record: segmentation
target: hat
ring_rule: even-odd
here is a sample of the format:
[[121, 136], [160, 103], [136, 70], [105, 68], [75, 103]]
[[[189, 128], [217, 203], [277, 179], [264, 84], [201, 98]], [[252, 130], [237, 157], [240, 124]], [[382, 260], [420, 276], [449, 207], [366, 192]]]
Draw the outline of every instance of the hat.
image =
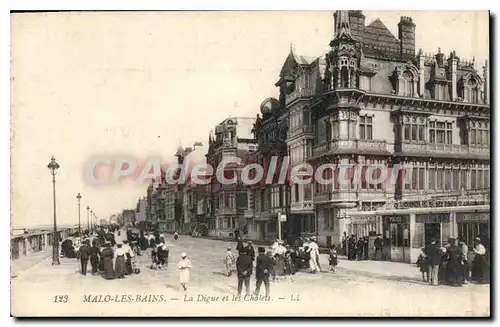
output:
[[311, 242], [312, 241], [316, 241], [316, 237], [315, 236], [311, 236], [313, 237], [310, 237]]
[[181, 258], [183, 258], [187, 257], [187, 255], [184, 251], [182, 254], [181, 252]]
[[121, 248], [122, 246], [122, 244], [120, 243], [118, 243], [116, 244], [118, 248]]
[[480, 241], [482, 240], [478, 237], [476, 237], [475, 239], [476, 241]]
[[258, 247], [258, 253], [265, 253], [265, 248], [263, 247]]
[[231, 249], [231, 247], [227, 247], [227, 250], [230, 251]]
[[127, 244], [128, 242], [128, 240], [123, 240], [123, 244]]

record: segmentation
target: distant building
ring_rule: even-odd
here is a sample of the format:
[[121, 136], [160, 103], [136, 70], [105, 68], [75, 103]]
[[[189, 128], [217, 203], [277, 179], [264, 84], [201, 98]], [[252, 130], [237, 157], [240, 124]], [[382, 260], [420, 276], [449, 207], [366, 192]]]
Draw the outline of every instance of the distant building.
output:
[[[219, 182], [216, 178], [212, 178], [212, 182], [209, 185], [209, 193], [212, 211], [208, 223], [209, 234], [213, 236], [227, 236], [232, 235], [235, 230], [245, 231], [248, 226], [243, 212], [248, 209], [248, 201], [247, 190], [244, 185], [231, 183], [230, 185], [225, 185]], [[209, 147], [207, 155], [207, 164], [211, 165], [216, 170], [222, 160], [233, 157], [244, 158], [248, 157], [249, 153], [257, 151], [258, 147], [257, 142], [252, 133], [255, 118], [237, 117], [231, 117], [226, 119], [215, 127], [215, 135], [209, 137]], [[229, 178], [242, 168], [245, 163], [243, 159], [240, 165], [232, 164], [225, 166], [225, 174]]]
[[129, 225], [134, 225], [136, 220], [136, 210], [133, 210], [127, 209], [122, 211], [122, 224]]
[[136, 211], [136, 222], [146, 221], [146, 213], [147, 201], [146, 197], [143, 197], [138, 200]]

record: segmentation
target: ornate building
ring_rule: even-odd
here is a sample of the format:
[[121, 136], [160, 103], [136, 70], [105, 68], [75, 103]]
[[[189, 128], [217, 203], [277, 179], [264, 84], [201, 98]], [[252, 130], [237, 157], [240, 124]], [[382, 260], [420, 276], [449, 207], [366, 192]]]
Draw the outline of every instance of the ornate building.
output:
[[[245, 213], [245, 217], [248, 221], [248, 237], [253, 239], [266, 240], [276, 239], [278, 235], [278, 213], [288, 214], [289, 203], [289, 185], [286, 179], [280, 182], [279, 177], [280, 170], [283, 164], [282, 159], [287, 156], [287, 147], [286, 140], [288, 128], [288, 113], [279, 101], [274, 98], [265, 99], [260, 107], [262, 118], [258, 114], [252, 131], [258, 143], [258, 152], [251, 153], [248, 157], [247, 162], [259, 165], [264, 168], [264, 174], [261, 179], [257, 179], [255, 185], [247, 185], [248, 191], [249, 206]], [[292, 233], [291, 227], [286, 221], [282, 226], [284, 231], [282, 236], [286, 237]], [[276, 167], [272, 172], [271, 164]], [[255, 178], [256, 174], [249, 177]]]
[[[381, 164], [388, 167], [388, 173], [397, 163], [406, 166], [410, 180], [398, 176], [392, 184], [389, 178], [382, 183], [368, 183], [363, 179], [357, 182], [349, 172], [347, 183], [339, 183], [339, 169], [326, 169], [322, 175], [333, 180], [331, 184], [291, 185], [289, 225], [302, 234], [313, 233], [318, 235], [320, 245], [339, 244], [345, 234], [363, 236], [373, 233], [380, 233], [390, 241], [393, 249], [392, 260], [408, 260], [423, 243], [434, 237], [445, 242], [447, 237], [489, 233], [489, 214], [479, 214], [474, 227], [455, 217], [460, 210], [449, 207], [444, 214], [432, 216], [432, 209], [422, 209], [427, 213], [402, 213], [398, 219], [386, 217], [380, 210], [398, 209], [446, 197], [461, 197], [462, 204], [488, 190], [490, 165], [489, 153], [490, 131], [489, 72], [487, 62], [481, 74], [475, 69], [474, 60], [463, 60], [453, 51], [447, 56], [440, 51], [433, 55], [415, 51], [415, 25], [410, 17], [400, 17], [397, 39], [379, 19], [367, 26], [362, 11], [339, 11], [334, 14], [335, 32], [329, 51], [324, 57], [310, 58], [298, 55], [291, 51], [284, 63], [278, 83], [280, 93], [278, 109], [271, 117], [284, 117], [288, 122], [286, 142], [292, 165], [308, 162], [317, 168], [322, 164], [353, 165]], [[261, 151], [267, 147], [266, 140], [257, 137]], [[375, 170], [373, 177], [381, 177], [382, 172]], [[268, 123], [264, 116], [259, 124]], [[485, 202], [473, 202], [480, 205]]]
[[[208, 164], [212, 166], [214, 170], [213, 177], [209, 185], [210, 203], [210, 207], [211, 211], [207, 220], [208, 227], [210, 235], [223, 237], [232, 236], [235, 230], [247, 231], [247, 223], [244, 217], [244, 211], [248, 209], [248, 200], [246, 188], [240, 183], [232, 183], [222, 184], [216, 177], [216, 171], [222, 161], [231, 158], [246, 158], [250, 152], [257, 151], [257, 145], [252, 135], [253, 118], [237, 117], [232, 117], [226, 119], [215, 127], [215, 135], [210, 134], [209, 139], [209, 148], [206, 156]], [[224, 168], [224, 176], [228, 179], [235, 177], [244, 165], [246, 161], [242, 160], [241, 164], [228, 163]]]

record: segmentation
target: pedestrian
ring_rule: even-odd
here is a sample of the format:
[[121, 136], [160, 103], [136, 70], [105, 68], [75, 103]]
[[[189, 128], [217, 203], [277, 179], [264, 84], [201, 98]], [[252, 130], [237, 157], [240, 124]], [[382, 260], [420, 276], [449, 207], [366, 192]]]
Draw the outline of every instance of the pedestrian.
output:
[[308, 251], [310, 259], [309, 260], [309, 266], [311, 270], [311, 273], [321, 272], [321, 268], [319, 262], [319, 247], [317, 243], [316, 242], [316, 236], [315, 238], [314, 236], [310, 238], [310, 241], [308, 245]]
[[364, 247], [364, 243], [365, 243], [362, 237], [360, 237], [356, 245], [357, 253], [357, 260], [360, 261], [363, 259]]
[[460, 277], [460, 266], [461, 256], [460, 249], [456, 245], [456, 241], [453, 237], [448, 239], [449, 246], [447, 249], [447, 259], [446, 270], [447, 280], [450, 286], [461, 286]]
[[272, 253], [272, 251], [268, 251], [267, 250], [266, 255], [270, 260], [272, 264], [270, 268], [270, 276], [271, 276], [273, 281], [277, 280], [276, 279], [276, 274], [275, 269], [276, 261]]
[[187, 257], [187, 253], [182, 253], [181, 255], [181, 259], [178, 264], [178, 269], [180, 269], [180, 283], [184, 291], [187, 291], [187, 286], [189, 282], [190, 276], [190, 270], [192, 267], [192, 265], [190, 261]]
[[125, 257], [126, 253], [122, 247], [122, 243], [117, 243], [117, 248], [115, 252], [115, 277], [121, 279], [125, 278], [126, 270], [125, 261]]
[[178, 232], [176, 230], [174, 233], [174, 240], [177, 240], [179, 236]]
[[459, 241], [460, 256], [461, 274], [461, 281], [464, 285], [468, 284], [470, 277], [469, 278], [470, 272], [470, 264], [468, 258], [468, 247], [463, 238], [460, 238]]
[[166, 240], [164, 235], [162, 232], [159, 236], [159, 240], [161, 244], [162, 243], [165, 244]]
[[379, 233], [374, 241], [375, 259], [375, 260], [379, 261], [383, 258], [382, 257], [383, 241], [380, 234]]
[[472, 265], [472, 273], [471, 280], [481, 284], [485, 282], [486, 257], [486, 250], [482, 243], [479, 237], [475, 239], [473, 251], [475, 255]]
[[335, 245], [332, 245], [329, 254], [329, 259], [330, 271], [335, 272], [335, 269], [338, 264], [338, 258], [337, 254], [336, 247]]
[[105, 278], [108, 279], [114, 279], [115, 275], [113, 265], [114, 252], [110, 242], [105, 242], [105, 247], [102, 252], [104, 267]]
[[96, 237], [92, 242], [92, 246], [90, 249], [90, 260], [92, 268], [92, 273], [93, 275], [97, 274], [98, 270], [99, 260], [100, 262], [101, 253], [100, 249], [98, 246], [98, 240]]
[[424, 252], [427, 257], [428, 263], [428, 280], [430, 285], [437, 286], [438, 284], [438, 274], [441, 261], [441, 256], [438, 248], [436, 244], [436, 240], [432, 240], [424, 249]]
[[87, 271], [87, 265], [89, 260], [90, 254], [89, 240], [85, 240], [82, 245], [79, 249], [78, 256], [80, 260], [81, 266], [81, 274], [85, 276]]
[[255, 252], [252, 241], [248, 241], [247, 247], [250, 255], [252, 259], [252, 262], [255, 261]]
[[421, 248], [422, 253], [418, 256], [416, 264], [420, 271], [421, 272], [423, 281], [427, 283], [429, 282], [429, 267], [427, 257], [425, 253], [424, 252], [425, 248]]
[[154, 248], [156, 248], [156, 242], [155, 238], [154, 233], [150, 233], [152, 234], [149, 234], [149, 247]]
[[255, 295], [259, 295], [261, 285], [264, 283], [265, 289], [265, 295], [267, 298], [270, 294], [270, 287], [269, 278], [273, 264], [272, 260], [269, 256], [265, 255], [265, 247], [258, 247], [258, 255], [256, 259], [256, 284]]
[[245, 285], [246, 295], [250, 295], [250, 278], [252, 273], [253, 267], [253, 263], [250, 255], [247, 248], [245, 248], [240, 253], [237, 259], [236, 263], [238, 282], [238, 296], [241, 296], [243, 283]]
[[355, 235], [351, 235], [350, 239], [348, 241], [348, 259], [351, 260], [355, 260], [356, 258], [356, 242]]
[[227, 251], [225, 255], [224, 261], [226, 269], [226, 274], [228, 277], [232, 275], [232, 271], [233, 272], [235, 267], [236, 259], [233, 253], [232, 252], [231, 247], [227, 247]]
[[122, 248], [125, 253], [126, 274], [126, 275], [130, 275], [133, 273], [132, 264], [132, 259], [134, 256], [132, 249], [128, 243], [130, 242], [128, 240], [124, 240], [123, 243]]

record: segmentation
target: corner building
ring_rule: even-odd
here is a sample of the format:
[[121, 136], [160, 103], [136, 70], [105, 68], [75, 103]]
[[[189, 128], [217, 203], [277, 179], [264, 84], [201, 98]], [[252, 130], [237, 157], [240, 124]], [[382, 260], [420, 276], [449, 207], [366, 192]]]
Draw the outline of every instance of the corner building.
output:
[[323, 176], [335, 178], [332, 184], [289, 185], [289, 212], [287, 226], [295, 234], [318, 235], [320, 245], [340, 244], [344, 235], [366, 236], [380, 233], [386, 238], [388, 259], [400, 261], [415, 261], [419, 248], [433, 237], [443, 242], [449, 237], [464, 236], [470, 244], [477, 234], [489, 239], [490, 108], [489, 103], [489, 70], [487, 61], [481, 72], [475, 69], [476, 61], [460, 58], [454, 51], [446, 55], [439, 50], [434, 54], [424, 54], [422, 50], [415, 51], [415, 25], [411, 18], [403, 16], [398, 24], [398, 37], [394, 36], [379, 19], [367, 26], [362, 11], [337, 11], [334, 15], [335, 32], [329, 51], [324, 57], [311, 58], [295, 54], [292, 48], [283, 66], [277, 84], [280, 94], [273, 117], [287, 116], [286, 143], [292, 166], [306, 162], [318, 167], [323, 164], [381, 164], [390, 168], [397, 164], [413, 167], [405, 171], [412, 179], [397, 178], [396, 183], [369, 184], [362, 180], [357, 183], [351, 178], [347, 184], [338, 183], [338, 170], [326, 170]]

